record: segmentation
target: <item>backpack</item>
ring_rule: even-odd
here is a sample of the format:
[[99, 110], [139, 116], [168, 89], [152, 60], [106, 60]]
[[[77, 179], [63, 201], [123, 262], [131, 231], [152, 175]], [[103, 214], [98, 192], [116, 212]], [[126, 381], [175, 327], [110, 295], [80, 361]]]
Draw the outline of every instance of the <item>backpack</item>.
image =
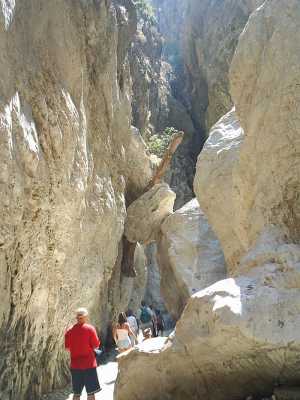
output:
[[147, 323], [151, 321], [152, 320], [152, 316], [148, 308], [147, 307], [143, 307], [141, 308], [141, 312], [140, 321], [143, 323]]

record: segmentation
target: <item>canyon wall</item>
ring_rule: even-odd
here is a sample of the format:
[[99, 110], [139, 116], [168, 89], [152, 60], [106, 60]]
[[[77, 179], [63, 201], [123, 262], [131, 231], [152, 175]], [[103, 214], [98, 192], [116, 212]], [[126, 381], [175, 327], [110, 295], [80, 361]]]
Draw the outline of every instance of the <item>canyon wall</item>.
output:
[[0, 377], [1, 399], [32, 399], [64, 382], [67, 371], [66, 354], [62, 347], [64, 329], [72, 322], [74, 308], [85, 305], [90, 309], [92, 321], [104, 331], [107, 315], [106, 294], [118, 258], [126, 213], [126, 200], [139, 194], [147, 184], [152, 174], [151, 163], [137, 133], [131, 130], [130, 77], [127, 53], [136, 28], [136, 16], [132, 1], [88, 0], [67, 1], [25, 0], [1, 2], [0, 17], [0, 154], [1, 215], [0, 232]]
[[232, 107], [232, 101], [229, 89], [229, 69], [233, 55], [237, 45], [238, 39], [248, 20], [250, 13], [263, 3], [263, 0], [250, 1], [246, 0], [224, 0], [220, 1], [200, 0], [188, 0], [185, 12], [181, 42], [182, 49], [181, 51], [184, 62], [186, 78], [186, 88], [180, 91], [189, 93], [190, 111], [200, 130], [207, 134], [214, 123]]

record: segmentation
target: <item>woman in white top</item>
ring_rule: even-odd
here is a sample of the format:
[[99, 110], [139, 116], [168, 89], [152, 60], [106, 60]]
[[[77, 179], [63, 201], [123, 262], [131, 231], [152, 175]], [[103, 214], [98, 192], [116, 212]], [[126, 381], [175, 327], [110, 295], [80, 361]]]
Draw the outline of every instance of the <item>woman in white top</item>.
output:
[[124, 312], [119, 314], [118, 321], [116, 325], [113, 330], [113, 336], [116, 343], [118, 347], [118, 350], [120, 353], [125, 351], [132, 347], [132, 342], [131, 344], [130, 336], [132, 336], [136, 341], [136, 337], [135, 335], [131, 329], [128, 322], [127, 321], [126, 315]]
[[[138, 330], [139, 330], [136, 317], [133, 314], [132, 310], [129, 309], [126, 313], [127, 319], [127, 321], [132, 331], [137, 338], [138, 335]], [[130, 337], [132, 345], [134, 345], [135, 340], [134, 339], [132, 336]]]

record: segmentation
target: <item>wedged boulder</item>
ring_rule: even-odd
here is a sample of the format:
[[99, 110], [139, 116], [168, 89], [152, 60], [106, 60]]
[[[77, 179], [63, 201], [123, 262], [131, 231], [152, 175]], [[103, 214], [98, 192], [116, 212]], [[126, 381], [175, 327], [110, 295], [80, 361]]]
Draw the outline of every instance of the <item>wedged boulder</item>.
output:
[[[246, 273], [235, 278], [230, 278], [220, 281], [193, 295], [190, 299], [176, 328], [176, 332], [158, 349], [153, 352], [149, 344], [149, 350], [140, 347], [119, 361], [120, 370], [115, 400], [127, 400], [137, 397], [143, 387], [143, 400], [173, 399], [172, 400], [209, 398], [216, 400], [243, 399], [249, 396], [263, 396], [272, 394], [274, 386], [284, 383], [289, 384], [299, 381], [300, 373], [298, 366], [300, 361], [300, 330], [295, 328], [300, 325], [300, 292], [299, 288], [300, 276], [300, 246], [284, 244], [282, 237], [272, 232], [268, 236], [274, 252], [262, 252], [260, 242], [253, 249], [253, 254], [260, 252], [260, 259], [265, 261], [258, 266], [252, 265]], [[142, 365], [147, 365], [144, 374]]]
[[155, 240], [158, 236], [160, 231], [161, 225], [165, 218], [173, 212], [174, 203], [176, 196], [166, 183], [155, 184], [151, 189], [141, 196], [128, 207], [127, 211], [127, 215], [125, 223], [124, 233], [127, 239], [131, 242], [139, 242], [143, 244], [147, 244]]
[[193, 199], [183, 207], [167, 218], [162, 225], [161, 229], [162, 233], [161, 237], [158, 243], [158, 253], [157, 255], [161, 273], [161, 290], [167, 306], [168, 310], [175, 319], [178, 319], [190, 296], [194, 293], [208, 286], [217, 281], [226, 277], [226, 268], [223, 253], [220, 244], [199, 205], [197, 199]]
[[239, 239], [234, 230], [235, 210], [233, 206], [233, 198], [234, 194], [233, 181], [233, 170], [239, 159], [239, 151], [244, 139], [244, 132], [240, 125], [234, 108], [220, 119], [212, 128], [203, 149], [198, 158], [194, 183], [194, 189], [201, 206], [215, 230], [221, 243], [229, 267], [235, 264], [239, 258], [240, 252], [240, 246]]

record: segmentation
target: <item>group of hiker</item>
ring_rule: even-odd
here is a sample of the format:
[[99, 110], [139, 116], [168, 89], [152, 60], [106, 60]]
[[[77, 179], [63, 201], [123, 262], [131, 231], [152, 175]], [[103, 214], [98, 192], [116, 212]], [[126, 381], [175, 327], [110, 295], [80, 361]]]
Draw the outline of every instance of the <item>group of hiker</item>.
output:
[[138, 338], [139, 330], [142, 330], [143, 340], [146, 340], [152, 337], [156, 337], [160, 334], [163, 335], [164, 327], [164, 321], [159, 309], [154, 309], [153, 305], [148, 306], [143, 300], [137, 313], [136, 317], [131, 310], [119, 314], [118, 321], [113, 329], [113, 337], [119, 352], [123, 352], [129, 349], [138, 343]]
[[[95, 400], [95, 394], [101, 390], [97, 374], [97, 359], [101, 352], [99, 350], [101, 343], [98, 337], [96, 330], [92, 325], [88, 324], [88, 310], [85, 308], [80, 308], [76, 310], [76, 323], [67, 330], [65, 334], [65, 347], [70, 353], [71, 363], [70, 367], [71, 371], [73, 392], [73, 400], [79, 400], [84, 387], [87, 389], [88, 400]], [[131, 310], [119, 314], [118, 320], [113, 329], [113, 336], [119, 352], [123, 352], [133, 347], [138, 341], [139, 332], [141, 329], [143, 336], [143, 340], [163, 334], [164, 328], [164, 321], [159, 310], [155, 310], [153, 306], [147, 306], [143, 300], [140, 308], [135, 316]]]

